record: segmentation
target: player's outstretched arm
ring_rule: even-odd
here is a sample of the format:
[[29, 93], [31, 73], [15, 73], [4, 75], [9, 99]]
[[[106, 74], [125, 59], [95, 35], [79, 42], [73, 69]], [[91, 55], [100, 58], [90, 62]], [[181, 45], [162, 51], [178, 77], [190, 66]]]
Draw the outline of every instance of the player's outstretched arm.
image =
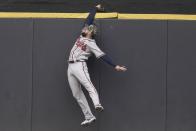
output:
[[88, 16], [85, 21], [84, 26], [88, 25], [92, 25], [94, 21], [95, 16], [97, 11], [102, 11], [105, 9], [100, 5], [102, 4], [99, 4], [95, 6], [90, 12]]
[[116, 71], [125, 71], [128, 69], [124, 66], [122, 66], [114, 64], [114, 63], [111, 58], [102, 51], [101, 50], [97, 45], [95, 41], [93, 42], [88, 42], [87, 46], [88, 46], [91, 51], [96, 57], [96, 58], [100, 58], [102, 60], [106, 63], [113, 67]]
[[106, 55], [104, 55], [101, 57], [99, 58], [101, 59], [106, 63], [112, 66], [112, 68], [113, 66], [115, 70], [118, 71], [122, 71], [123, 72], [127, 70], [128, 69], [124, 66], [122, 66], [114, 64], [114, 63], [109, 56], [105, 54]]

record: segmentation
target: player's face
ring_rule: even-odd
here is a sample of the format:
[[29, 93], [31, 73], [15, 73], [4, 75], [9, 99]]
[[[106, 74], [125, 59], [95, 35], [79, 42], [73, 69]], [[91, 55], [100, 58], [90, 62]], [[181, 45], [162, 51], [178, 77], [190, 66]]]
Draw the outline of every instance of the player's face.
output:
[[92, 33], [92, 32], [88, 30], [88, 27], [85, 27], [83, 28], [81, 33], [83, 37], [84, 37]]
[[84, 36], [85, 37], [88, 33], [88, 29], [89, 28], [85, 27], [82, 29], [82, 33], [81, 31], [82, 36]]

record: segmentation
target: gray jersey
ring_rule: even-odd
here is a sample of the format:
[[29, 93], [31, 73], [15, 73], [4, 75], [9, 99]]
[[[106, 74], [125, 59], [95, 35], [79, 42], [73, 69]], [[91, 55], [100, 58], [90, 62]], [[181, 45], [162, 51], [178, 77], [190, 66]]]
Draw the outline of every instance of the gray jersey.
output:
[[102, 56], [106, 54], [102, 51], [100, 49], [96, 44], [95, 40], [86, 38], [81, 36], [76, 40], [76, 41], [70, 53], [69, 60], [70, 61], [78, 61], [76, 60], [83, 61], [88, 60], [88, 59], [92, 54], [92, 53], [97, 57], [95, 58], [100, 58]]

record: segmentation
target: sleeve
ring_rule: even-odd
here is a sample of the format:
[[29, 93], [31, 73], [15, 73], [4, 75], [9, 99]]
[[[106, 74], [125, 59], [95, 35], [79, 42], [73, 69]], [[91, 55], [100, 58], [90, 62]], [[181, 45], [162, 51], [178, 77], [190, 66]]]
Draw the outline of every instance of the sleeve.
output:
[[90, 50], [96, 57], [97, 58], [99, 58], [103, 56], [104, 55], [106, 54], [97, 46], [96, 42], [92, 41], [94, 42], [88, 42], [87, 46], [88, 46]]
[[107, 55], [103, 55], [105, 56], [101, 56], [100, 59], [104, 61], [106, 63], [110, 65], [115, 68], [116, 67], [116, 63], [115, 65], [111, 58]]
[[95, 6], [90, 12], [88, 16], [85, 21], [84, 26], [86, 25], [90, 25], [93, 24], [96, 13], [97, 9]]

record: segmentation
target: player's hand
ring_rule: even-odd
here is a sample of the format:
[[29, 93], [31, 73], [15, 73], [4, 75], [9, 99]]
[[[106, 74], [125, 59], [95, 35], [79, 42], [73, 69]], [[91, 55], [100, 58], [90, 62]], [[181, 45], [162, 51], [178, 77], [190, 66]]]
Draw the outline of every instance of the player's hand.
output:
[[97, 10], [101, 12], [104, 12], [105, 11], [104, 7], [100, 4], [96, 5]]
[[97, 9], [101, 9], [101, 4], [99, 4], [97, 5], [96, 6]]
[[115, 68], [116, 71], [120, 71], [124, 72], [128, 69], [124, 66], [119, 66], [118, 64]]

